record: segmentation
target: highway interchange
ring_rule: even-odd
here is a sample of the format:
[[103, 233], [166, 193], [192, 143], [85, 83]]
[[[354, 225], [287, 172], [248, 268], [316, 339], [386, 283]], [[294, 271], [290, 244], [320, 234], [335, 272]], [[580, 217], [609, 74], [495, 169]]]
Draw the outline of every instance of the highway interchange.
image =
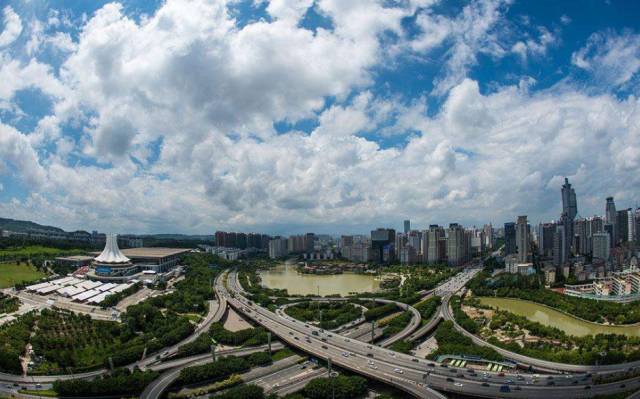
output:
[[[227, 298], [229, 305], [271, 331], [289, 344], [322, 359], [331, 358], [332, 363], [360, 374], [391, 384], [415, 396], [428, 398], [443, 397], [438, 391], [451, 392], [480, 397], [503, 397], [526, 398], [538, 397], [553, 398], [582, 398], [628, 391], [640, 388], [640, 379], [636, 378], [607, 384], [593, 384], [589, 374], [576, 374], [542, 373], [538, 374], [474, 372], [464, 369], [458, 369], [408, 355], [401, 354], [373, 345], [347, 338], [339, 334], [322, 331], [314, 326], [283, 318], [268, 310], [254, 304], [248, 300], [239, 284], [236, 273], [229, 272], [226, 286], [217, 283], [216, 290]], [[446, 298], [463, 287], [477, 271], [467, 270], [435, 289], [435, 293]], [[444, 316], [451, 315], [446, 299], [441, 310]], [[617, 365], [618, 370], [626, 370], [629, 365]]]
[[[214, 322], [222, 319], [228, 306], [268, 329], [283, 342], [321, 359], [331, 359], [332, 364], [361, 375], [387, 383], [416, 397], [425, 398], [447, 398], [443, 393], [455, 393], [473, 397], [554, 398], [584, 398], [640, 389], [640, 377], [607, 384], [594, 384], [590, 374], [607, 374], [626, 371], [640, 362], [603, 366], [579, 366], [548, 362], [523, 356], [495, 347], [504, 357], [526, 367], [530, 366], [540, 373], [493, 373], [453, 367], [409, 355], [401, 354], [367, 342], [370, 337], [370, 326], [366, 324], [351, 326], [338, 332], [324, 331], [316, 327], [270, 311], [251, 302], [238, 281], [238, 274], [234, 271], [225, 271], [215, 279], [216, 301], [210, 301], [209, 312], [190, 337], [151, 356], [131, 364], [130, 368], [154, 369], [163, 372], [140, 396], [144, 399], [158, 398], [170, 386], [183, 368], [212, 361], [210, 353], [179, 359], [171, 359], [181, 345], [193, 341]], [[459, 331], [468, 336], [478, 345], [493, 346], [455, 324], [449, 304], [450, 297], [457, 292], [479, 271], [478, 267], [465, 269], [433, 290], [423, 292], [424, 299], [435, 294], [443, 298], [441, 308], [419, 328], [420, 319], [412, 318], [412, 322], [399, 335], [401, 339], [414, 340], [435, 328], [441, 319], [452, 320]], [[57, 379], [94, 378], [107, 370], [97, 370], [89, 373], [59, 376], [21, 376], [0, 373], [0, 380], [5, 382], [0, 391], [15, 393], [14, 382], [31, 389], [38, 383], [44, 388]], [[272, 391], [284, 394], [303, 387], [307, 380], [322, 373], [304, 373], [306, 378], [296, 379], [285, 387], [274, 388], [278, 381], [288, 381], [296, 375], [294, 366], [261, 375], [259, 382], [267, 388], [271, 383]], [[242, 355], [267, 349], [265, 347], [234, 349], [219, 353], [219, 355]], [[274, 342], [273, 351], [283, 347], [282, 343]], [[416, 309], [406, 304], [406, 309]]]

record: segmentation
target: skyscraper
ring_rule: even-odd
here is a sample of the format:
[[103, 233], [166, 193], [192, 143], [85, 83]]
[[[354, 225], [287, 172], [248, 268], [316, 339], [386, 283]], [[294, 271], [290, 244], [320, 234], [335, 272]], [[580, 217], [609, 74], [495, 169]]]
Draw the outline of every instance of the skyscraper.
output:
[[457, 266], [464, 262], [465, 258], [465, 236], [464, 229], [457, 223], [450, 223], [447, 233], [448, 233], [446, 250], [448, 265]]
[[410, 230], [410, 220], [404, 220], [404, 233], [407, 234]]
[[616, 208], [613, 197], [607, 197], [606, 200], [605, 216], [605, 220], [606, 224], [612, 226], [606, 230], [610, 231], [611, 237], [611, 246], [615, 246], [617, 242], [617, 230], [616, 226], [617, 216]]
[[429, 227], [427, 243], [427, 263], [434, 263], [441, 262], [444, 258], [446, 250], [443, 250], [441, 242], [445, 237], [444, 228], [437, 225], [430, 225]]
[[387, 252], [392, 258], [393, 254], [393, 248], [391, 248], [395, 242], [396, 231], [393, 229], [378, 228], [378, 229], [371, 231], [371, 244], [374, 255], [374, 261], [378, 262], [382, 262], [384, 259], [385, 247], [387, 247]]
[[605, 260], [608, 260], [610, 256], [610, 235], [605, 232], [600, 233], [595, 233], [593, 236], [593, 243], [592, 241], [593, 249], [593, 257]]
[[551, 257], [553, 254], [554, 242], [554, 238], [556, 227], [555, 223], [544, 223], [539, 225], [538, 240], [538, 245], [539, 255], [546, 257]]
[[577, 203], [575, 191], [572, 187], [567, 178], [565, 178], [565, 183], [562, 187], [561, 192], [563, 209], [562, 213], [567, 215], [567, 220], [565, 224], [565, 232], [567, 239], [568, 237], [567, 243], [570, 247], [573, 243], [574, 239], [574, 220], [577, 214]]
[[504, 251], [505, 255], [516, 254], [516, 232], [515, 223], [511, 222], [504, 223], [504, 233], [505, 247]]
[[553, 249], [553, 253], [554, 265], [559, 266], [563, 266], [566, 262], [568, 258], [568, 254], [566, 250], [568, 246], [566, 243], [566, 233], [564, 224], [561, 222], [556, 225], [556, 230], [554, 236]]
[[518, 216], [516, 227], [516, 238], [517, 256], [518, 262], [523, 263], [527, 263], [528, 259], [530, 237], [529, 236], [529, 230], [527, 222], [527, 215], [523, 216]]

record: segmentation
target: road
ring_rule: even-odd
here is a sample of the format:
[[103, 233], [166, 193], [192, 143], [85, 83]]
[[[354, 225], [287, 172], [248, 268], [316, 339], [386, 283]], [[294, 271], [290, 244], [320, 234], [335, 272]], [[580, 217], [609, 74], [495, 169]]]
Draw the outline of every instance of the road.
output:
[[[180, 373], [184, 368], [211, 363], [213, 359], [211, 354], [198, 355], [199, 359], [183, 363], [162, 373], [159, 377], [146, 387], [140, 396], [141, 399], [154, 399], [159, 398], [166, 389], [179, 377]], [[264, 351], [268, 348], [266, 345], [257, 347], [241, 348], [217, 352], [217, 356], [225, 356], [230, 355], [239, 356], [243, 356], [258, 352]], [[284, 347], [280, 342], [271, 346], [274, 351]], [[162, 365], [150, 366], [150, 368], [157, 367], [157, 370], [163, 370]]]
[[[163, 349], [161, 354], [155, 356], [151, 356], [126, 366], [131, 369], [135, 367], [143, 369], [154, 363], [158, 362], [161, 358], [169, 356], [176, 353], [178, 348], [187, 343], [194, 341], [199, 335], [208, 330], [211, 324], [222, 319], [227, 307], [226, 298], [220, 298], [216, 301], [209, 301], [209, 310], [203, 321], [199, 324], [191, 335], [180, 342], [170, 347]], [[58, 375], [36, 376], [26, 376], [4, 373], [0, 373], [0, 381], [5, 382], [22, 384], [39, 383], [44, 384], [53, 382], [57, 380], [82, 379], [91, 379], [106, 373], [107, 369], [101, 369], [84, 373]], [[215, 278], [217, 282], [222, 280], [222, 274]]]
[[[414, 396], [428, 398], [445, 397], [432, 389], [480, 397], [503, 397], [526, 398], [536, 397], [555, 398], [584, 398], [607, 394], [623, 392], [640, 387], [640, 379], [635, 378], [622, 382], [594, 385], [588, 375], [529, 374], [476, 372], [472, 373], [466, 369], [452, 368], [438, 363], [399, 353], [344, 337], [339, 334], [324, 332], [315, 327], [284, 319], [266, 309], [252, 303], [246, 298], [242, 296], [235, 273], [230, 273], [228, 281], [229, 292], [222, 286], [215, 286], [222, 296], [229, 295], [228, 303], [238, 311], [253, 319], [289, 344], [322, 359], [330, 358], [334, 364], [358, 373], [390, 384]], [[445, 296], [462, 282], [457, 282], [440, 290]]]

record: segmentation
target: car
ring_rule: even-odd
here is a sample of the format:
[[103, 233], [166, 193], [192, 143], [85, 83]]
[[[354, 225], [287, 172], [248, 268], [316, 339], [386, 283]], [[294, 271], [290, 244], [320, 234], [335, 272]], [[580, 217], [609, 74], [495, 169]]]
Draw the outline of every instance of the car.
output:
[[373, 360], [368, 360], [367, 363], [371, 365], [375, 364], [374, 363]]
[[327, 334], [327, 336], [331, 338], [332, 337], [334, 336], [330, 334]]
[[516, 378], [519, 380], [524, 380], [524, 377], [522, 375], [518, 375]]
[[289, 334], [290, 335], [294, 335], [294, 333], [290, 331]]
[[483, 382], [481, 385], [485, 387], [489, 387], [490, 386], [487, 382]]
[[420, 361], [416, 358], [413, 358], [412, 361], [417, 363]]
[[458, 387], [462, 387], [463, 385], [463, 384], [459, 382], [455, 382], [454, 385]]
[[511, 390], [509, 386], [507, 385], [502, 385], [500, 388], [500, 392], [507, 393], [505, 392], [510, 392]]
[[367, 353], [367, 355], [365, 356], [372, 358], [375, 356], [371, 353]]
[[447, 380], [446, 381], [450, 382], [454, 382], [455, 381], [451, 378], [449, 377], [445, 379]]
[[626, 386], [626, 384], [622, 384], [621, 383], [620, 388], [625, 388]]
[[586, 390], [592, 389], [591, 388], [591, 386], [589, 385], [587, 385], [583, 388]]
[[450, 369], [449, 372], [452, 373], [457, 373], [457, 371], [453, 369]]
[[399, 374], [403, 374], [404, 373], [403, 370], [399, 369], [400, 368], [395, 368], [394, 371], [395, 372]]
[[513, 384], [514, 383], [513, 380], [509, 379], [505, 382], [508, 384]]
[[549, 380], [552, 380], [553, 378], [554, 377], [550, 375], [546, 378]]
[[305, 365], [304, 363], [301, 367], [301, 369], [306, 369], [307, 367], [306, 363]]
[[345, 357], [349, 357], [349, 354], [345, 352], [342, 352], [342, 356]]
[[346, 338], [343, 340], [346, 342], [350, 342], [350, 340]]
[[320, 339], [324, 342], [327, 342], [327, 339], [324, 337], [323, 337]]
[[547, 384], [549, 386], [555, 385], [555, 382], [551, 380], [552, 381], [548, 381]]
[[435, 364], [433, 363], [428, 363], [428, 366], [431, 367], [435, 367]]
[[521, 390], [523, 389], [519, 386], [515, 386], [514, 389], [517, 390]]
[[501, 372], [497, 374], [499, 375], [497, 376], [503, 377], [506, 375], [502, 372]]
[[378, 369], [378, 366], [374, 365], [370, 365], [370, 368], [376, 370]]
[[323, 350], [324, 349], [328, 349], [329, 348], [325, 345], [322, 345]]
[[299, 340], [299, 337], [295, 336], [294, 338], [295, 340]]

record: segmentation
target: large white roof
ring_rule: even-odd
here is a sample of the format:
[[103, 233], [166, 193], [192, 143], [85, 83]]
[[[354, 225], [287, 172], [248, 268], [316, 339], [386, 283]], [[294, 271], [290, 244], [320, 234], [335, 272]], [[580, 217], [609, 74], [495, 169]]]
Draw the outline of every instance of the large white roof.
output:
[[104, 249], [100, 255], [95, 258], [95, 261], [103, 263], [125, 263], [131, 261], [120, 250], [117, 243], [117, 234], [109, 234], [106, 238], [106, 244]]

